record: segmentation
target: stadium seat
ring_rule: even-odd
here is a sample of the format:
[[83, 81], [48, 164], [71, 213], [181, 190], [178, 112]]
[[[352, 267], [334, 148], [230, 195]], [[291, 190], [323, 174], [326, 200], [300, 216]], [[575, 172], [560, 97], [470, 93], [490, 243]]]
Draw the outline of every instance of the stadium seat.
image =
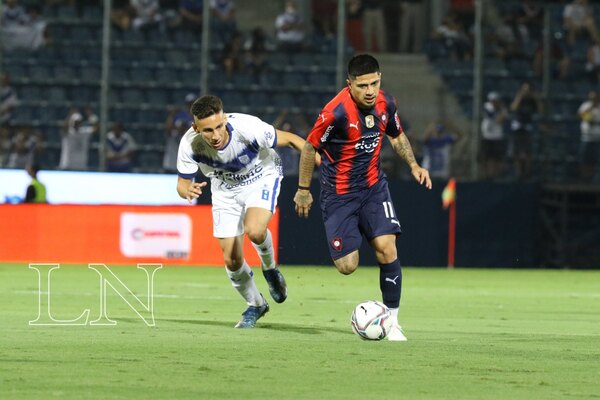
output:
[[50, 101], [51, 102], [63, 102], [69, 99], [68, 98], [68, 97], [66, 88], [62, 87], [50, 87], [46, 92], [46, 100]]
[[133, 88], [129, 89], [123, 89], [121, 96], [121, 98], [124, 103], [128, 103], [134, 105], [138, 105], [145, 102], [145, 97], [142, 90]]

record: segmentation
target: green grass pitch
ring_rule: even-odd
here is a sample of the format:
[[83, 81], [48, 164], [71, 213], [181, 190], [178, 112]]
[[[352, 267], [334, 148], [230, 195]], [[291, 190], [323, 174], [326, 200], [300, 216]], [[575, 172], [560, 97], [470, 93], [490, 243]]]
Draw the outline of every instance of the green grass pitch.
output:
[[[600, 272], [580, 271], [445, 269], [405, 268], [400, 319], [409, 341], [405, 343], [362, 341], [352, 333], [349, 322], [352, 309], [360, 301], [380, 298], [377, 268], [362, 268], [350, 276], [341, 276], [333, 268], [282, 267], [289, 286], [289, 299], [280, 305], [270, 301], [271, 311], [253, 330], [232, 329], [246, 305], [230, 285], [222, 268], [165, 267], [155, 275], [154, 327], [148, 327], [109, 287], [107, 300], [108, 316], [118, 322], [116, 326], [30, 326], [27, 322], [37, 317], [37, 273], [23, 265], [0, 264], [0, 399], [70, 398], [77, 399], [366, 399], [600, 399]], [[77, 318], [86, 307], [94, 316], [99, 310], [99, 276], [84, 266], [63, 266], [52, 273], [52, 311], [54, 318]], [[131, 267], [113, 267], [114, 273], [144, 301], [146, 292], [144, 272]], [[265, 280], [257, 273], [257, 284], [269, 300]]]

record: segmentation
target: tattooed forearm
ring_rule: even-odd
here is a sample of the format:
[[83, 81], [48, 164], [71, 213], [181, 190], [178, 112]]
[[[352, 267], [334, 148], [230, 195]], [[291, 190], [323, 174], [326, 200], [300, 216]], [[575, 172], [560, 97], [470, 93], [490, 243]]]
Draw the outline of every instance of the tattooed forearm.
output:
[[412, 148], [408, 139], [404, 133], [401, 133], [398, 137], [391, 140], [392, 146], [396, 153], [411, 167], [418, 165], [415, 158], [413, 153]]
[[306, 187], [309, 187], [312, 179], [312, 175], [314, 170], [315, 156], [315, 150], [309, 142], [305, 142], [304, 146], [302, 150], [300, 158], [299, 171], [299, 185]]

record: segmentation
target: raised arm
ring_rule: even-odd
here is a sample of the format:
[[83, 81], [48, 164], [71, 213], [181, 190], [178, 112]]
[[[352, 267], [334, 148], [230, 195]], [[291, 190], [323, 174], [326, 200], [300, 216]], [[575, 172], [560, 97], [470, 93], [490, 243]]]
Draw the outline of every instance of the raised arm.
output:
[[420, 167], [415, 158], [412, 148], [408, 139], [404, 133], [400, 133], [396, 138], [388, 136], [388, 137], [393, 148], [398, 155], [407, 163], [411, 170], [411, 173], [419, 184], [424, 184], [428, 189], [432, 189], [432, 183], [427, 169]]

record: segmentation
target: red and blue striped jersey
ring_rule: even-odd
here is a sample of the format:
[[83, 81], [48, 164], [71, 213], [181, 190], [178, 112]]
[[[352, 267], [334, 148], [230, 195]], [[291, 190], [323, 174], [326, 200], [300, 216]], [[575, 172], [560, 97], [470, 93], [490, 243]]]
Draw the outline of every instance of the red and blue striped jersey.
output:
[[320, 152], [322, 161], [321, 170], [321, 186], [322, 190], [343, 194], [357, 191], [371, 187], [384, 176], [380, 166], [380, 153], [384, 133], [395, 138], [404, 132], [397, 114], [396, 101], [393, 97], [380, 90], [374, 107], [370, 109], [362, 109], [357, 106], [351, 96], [349, 88], [344, 88], [324, 107], [307, 138], [314, 148]]

